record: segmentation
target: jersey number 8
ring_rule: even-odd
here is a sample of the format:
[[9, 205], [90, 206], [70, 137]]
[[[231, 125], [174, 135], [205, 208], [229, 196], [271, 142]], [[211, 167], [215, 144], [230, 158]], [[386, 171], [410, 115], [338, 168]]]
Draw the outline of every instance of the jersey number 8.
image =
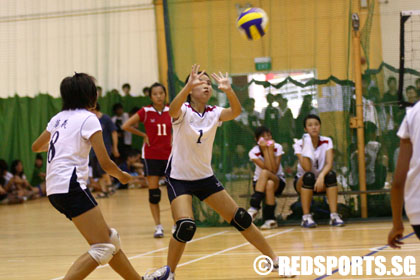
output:
[[52, 163], [51, 162], [55, 156], [56, 152], [55, 146], [54, 145], [58, 140], [59, 136], [59, 132], [57, 131], [56, 131], [51, 138], [51, 140], [49, 144], [49, 147], [47, 157], [48, 163]]

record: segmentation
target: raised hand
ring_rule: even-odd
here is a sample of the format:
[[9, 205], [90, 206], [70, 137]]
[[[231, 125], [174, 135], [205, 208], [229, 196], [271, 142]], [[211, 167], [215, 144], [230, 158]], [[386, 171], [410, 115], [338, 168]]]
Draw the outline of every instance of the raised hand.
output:
[[192, 66], [192, 70], [189, 77], [187, 84], [192, 88], [193, 88], [200, 85], [208, 83], [205, 81], [199, 79], [204, 75], [205, 71], [204, 69], [200, 74], [198, 74], [200, 66], [200, 65], [195, 64]]
[[225, 77], [220, 71], [218, 75], [214, 73], [210, 75], [215, 79], [216, 83], [217, 81], [218, 87], [219, 89], [225, 92], [231, 90], [232, 90], [228, 74], [227, 72]]

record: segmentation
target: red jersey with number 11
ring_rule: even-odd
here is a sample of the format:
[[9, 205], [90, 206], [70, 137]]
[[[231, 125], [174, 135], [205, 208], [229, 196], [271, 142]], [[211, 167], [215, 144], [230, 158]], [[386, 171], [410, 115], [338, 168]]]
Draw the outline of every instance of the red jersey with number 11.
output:
[[171, 133], [172, 127], [171, 118], [169, 114], [169, 107], [165, 106], [162, 112], [157, 111], [152, 105], [141, 108], [137, 113], [139, 117], [141, 122], [144, 123], [146, 133], [149, 139], [150, 146], [143, 142], [142, 153], [142, 157], [146, 159], [168, 160], [169, 156], [171, 152]]

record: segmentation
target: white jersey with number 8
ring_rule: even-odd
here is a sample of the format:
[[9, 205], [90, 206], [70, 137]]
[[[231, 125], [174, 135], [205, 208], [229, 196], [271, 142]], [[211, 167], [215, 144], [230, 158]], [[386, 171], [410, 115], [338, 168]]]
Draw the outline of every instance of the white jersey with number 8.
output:
[[167, 171], [172, 179], [192, 181], [207, 178], [214, 175], [211, 165], [212, 151], [214, 141], [217, 129], [221, 124], [219, 120], [223, 108], [216, 106], [206, 106], [204, 113], [201, 114], [194, 110], [189, 103], [184, 103], [181, 107], [181, 113], [179, 118], [172, 123], [173, 131], [173, 143], [171, 155], [168, 164]]
[[63, 111], [54, 116], [48, 124], [46, 129], [51, 135], [47, 156], [47, 174], [46, 179], [47, 195], [63, 193], [69, 193], [70, 179], [75, 171], [76, 179], [82, 189], [86, 189], [88, 174], [89, 153], [91, 149], [91, 145], [89, 139], [95, 132], [102, 130], [101, 125], [95, 114], [83, 109], [69, 110]]

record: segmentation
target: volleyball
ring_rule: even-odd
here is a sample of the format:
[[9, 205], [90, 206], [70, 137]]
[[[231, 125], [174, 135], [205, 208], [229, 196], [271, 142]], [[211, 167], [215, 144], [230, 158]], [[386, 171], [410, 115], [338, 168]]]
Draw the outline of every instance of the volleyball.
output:
[[247, 39], [252, 40], [257, 40], [264, 36], [266, 32], [268, 25], [268, 18], [264, 10], [257, 8], [248, 8], [241, 13], [237, 20], [237, 28]]

